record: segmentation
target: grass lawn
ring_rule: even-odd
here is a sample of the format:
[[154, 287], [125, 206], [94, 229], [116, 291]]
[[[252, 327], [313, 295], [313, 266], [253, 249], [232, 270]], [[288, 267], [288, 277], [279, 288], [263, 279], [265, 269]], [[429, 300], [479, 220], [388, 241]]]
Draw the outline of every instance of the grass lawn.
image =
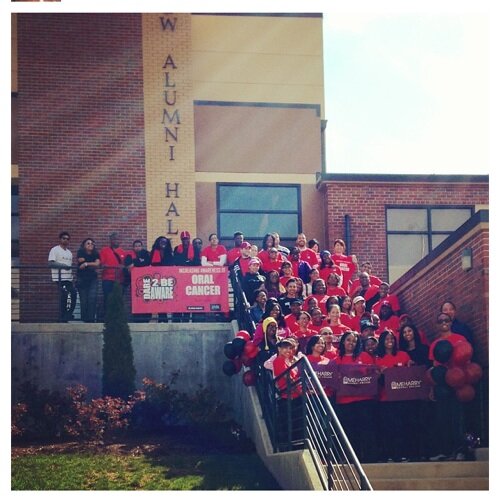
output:
[[106, 445], [70, 443], [18, 446], [12, 448], [12, 490], [276, 490], [280, 488], [272, 476], [265, 468], [250, 444], [238, 442], [232, 437], [211, 435], [207, 438], [206, 433], [181, 432], [177, 431], [159, 436], [136, 437]]

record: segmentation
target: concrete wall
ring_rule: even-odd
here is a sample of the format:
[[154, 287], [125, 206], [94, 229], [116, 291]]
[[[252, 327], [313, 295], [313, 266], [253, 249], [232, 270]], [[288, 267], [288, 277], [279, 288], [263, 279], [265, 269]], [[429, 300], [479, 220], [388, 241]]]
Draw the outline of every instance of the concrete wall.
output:
[[[192, 393], [201, 385], [215, 390], [219, 399], [230, 405], [230, 380], [223, 373], [221, 368], [224, 360], [223, 345], [233, 337], [230, 323], [192, 324], [130, 324], [134, 356], [134, 361], [137, 372], [136, 384], [138, 389], [142, 387], [142, 379], [147, 376], [157, 382], [167, 382], [173, 370], [180, 370], [180, 377], [174, 387], [181, 392]], [[32, 381], [42, 388], [53, 390], [63, 390], [71, 384], [82, 384], [89, 388], [89, 397], [99, 397], [101, 392], [102, 348], [102, 324], [71, 324], [13, 324], [11, 337], [12, 361], [12, 399], [16, 401], [18, 385], [25, 381]]]

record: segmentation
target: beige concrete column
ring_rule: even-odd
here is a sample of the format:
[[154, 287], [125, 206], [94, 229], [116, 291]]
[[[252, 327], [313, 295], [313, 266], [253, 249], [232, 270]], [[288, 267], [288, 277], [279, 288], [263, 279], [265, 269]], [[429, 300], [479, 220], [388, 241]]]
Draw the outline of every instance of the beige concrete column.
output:
[[195, 172], [193, 108], [191, 14], [142, 14], [144, 94], [145, 160], [148, 246], [151, 246], [157, 236], [164, 235], [172, 239], [173, 245], [178, 244], [181, 230], [189, 230], [193, 238], [196, 233]]

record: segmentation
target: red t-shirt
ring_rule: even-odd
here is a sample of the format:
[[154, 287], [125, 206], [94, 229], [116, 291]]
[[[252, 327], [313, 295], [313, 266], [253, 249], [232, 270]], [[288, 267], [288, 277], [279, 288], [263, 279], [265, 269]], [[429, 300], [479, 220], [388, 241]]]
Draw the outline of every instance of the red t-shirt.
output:
[[311, 267], [319, 266], [320, 262], [320, 260], [318, 254], [311, 249], [307, 248], [300, 251], [300, 255], [299, 259], [308, 262]]
[[211, 247], [213, 246], [208, 246], [203, 249], [201, 253], [201, 256], [205, 256], [206, 257], [208, 262], [219, 262], [220, 256], [223, 255], [227, 254], [226, 248], [222, 245], [217, 245], [217, 247], [213, 248]]
[[273, 270], [278, 272], [279, 274], [281, 270], [282, 260], [271, 261], [270, 259], [266, 259], [268, 260], [263, 260], [262, 269], [264, 272], [268, 273]]
[[234, 247], [228, 251], [227, 252], [227, 264], [229, 265], [233, 265], [237, 259], [241, 256], [241, 248], [239, 247]]
[[343, 297], [347, 295], [347, 294], [343, 287], [335, 287], [327, 286], [327, 295], [330, 296], [336, 296]]
[[375, 333], [378, 337], [386, 328], [392, 330], [392, 331], [398, 340], [399, 342], [399, 319], [396, 315], [392, 315], [388, 320], [384, 320], [380, 319], [379, 323], [379, 327], [375, 332]]
[[287, 314], [284, 318], [287, 325], [291, 332], [294, 332], [298, 327], [297, 319], [295, 315], [291, 314]]
[[[350, 296], [359, 286], [360, 288], [360, 282], [359, 278], [355, 278], [351, 283], [348, 291]], [[370, 286], [371, 285], [379, 287], [379, 286], [382, 282], [382, 280], [376, 276], [372, 275], [369, 275]]]
[[382, 302], [387, 301], [389, 302], [391, 306], [394, 313], [398, 313], [400, 310], [400, 306], [399, 301], [396, 295], [394, 295], [388, 294], [387, 296], [381, 299], [372, 306], [372, 312], [378, 315], [379, 315]]
[[327, 279], [332, 273], [341, 275], [341, 269], [335, 264], [331, 267], [318, 268], [319, 272], [320, 278], [324, 280], [326, 284]]
[[[127, 252], [120, 247], [112, 249], [111, 247], [103, 247], [100, 252], [100, 261], [102, 266], [118, 266], [124, 263]], [[102, 270], [102, 280], [111, 281], [123, 282], [123, 272], [119, 269], [115, 269], [111, 268], [107, 269], [106, 268]], [[118, 259], [116, 255], [118, 255]]]
[[[288, 369], [292, 365], [287, 359], [282, 356], [278, 355], [273, 362], [273, 369], [274, 377], [276, 378]], [[288, 398], [287, 389], [287, 377], [285, 376], [279, 379], [276, 383], [277, 387], [281, 392], [280, 397], [286, 399]], [[298, 367], [294, 367], [290, 372], [290, 382], [294, 382], [299, 380], [300, 378]], [[301, 395], [301, 389], [300, 385], [296, 385], [291, 388], [291, 395], [292, 399], [293, 399]]]
[[349, 282], [357, 269], [357, 265], [352, 261], [352, 257], [350, 256], [332, 254], [332, 259], [334, 262], [340, 269], [343, 277], [342, 284], [345, 287], [347, 287]]
[[333, 334], [333, 339], [334, 347], [338, 347], [341, 338], [344, 332], [348, 331], [351, 329], [346, 325], [345, 325], [341, 323], [337, 325], [329, 325], [332, 330]]
[[325, 315], [327, 314], [326, 307], [326, 303], [329, 298], [329, 296], [325, 294], [326, 295], [322, 295], [312, 294], [308, 296], [308, 299], [312, 298], [316, 298], [318, 302], [318, 306], [321, 310], [322, 314]]

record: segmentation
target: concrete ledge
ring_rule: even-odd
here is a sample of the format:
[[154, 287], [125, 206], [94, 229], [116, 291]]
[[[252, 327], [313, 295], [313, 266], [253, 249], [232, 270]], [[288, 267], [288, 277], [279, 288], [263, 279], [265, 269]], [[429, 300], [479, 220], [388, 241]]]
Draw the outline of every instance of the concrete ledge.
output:
[[[143, 377], [147, 377], [159, 382], [169, 382], [172, 372], [179, 370], [180, 375], [174, 388], [182, 392], [192, 393], [202, 386], [215, 390], [218, 398], [228, 405], [230, 399], [230, 382], [222, 371], [222, 364], [226, 359], [223, 353], [224, 344], [233, 337], [231, 323], [130, 323], [135, 368], [137, 372], [136, 387], [141, 389]], [[22, 382], [32, 381], [40, 388], [63, 391], [70, 385], [83, 383], [88, 389], [89, 398], [99, 397], [101, 393], [102, 363], [102, 323], [77, 323], [13, 324], [11, 333], [12, 385], [12, 397], [15, 402], [17, 389]]]

